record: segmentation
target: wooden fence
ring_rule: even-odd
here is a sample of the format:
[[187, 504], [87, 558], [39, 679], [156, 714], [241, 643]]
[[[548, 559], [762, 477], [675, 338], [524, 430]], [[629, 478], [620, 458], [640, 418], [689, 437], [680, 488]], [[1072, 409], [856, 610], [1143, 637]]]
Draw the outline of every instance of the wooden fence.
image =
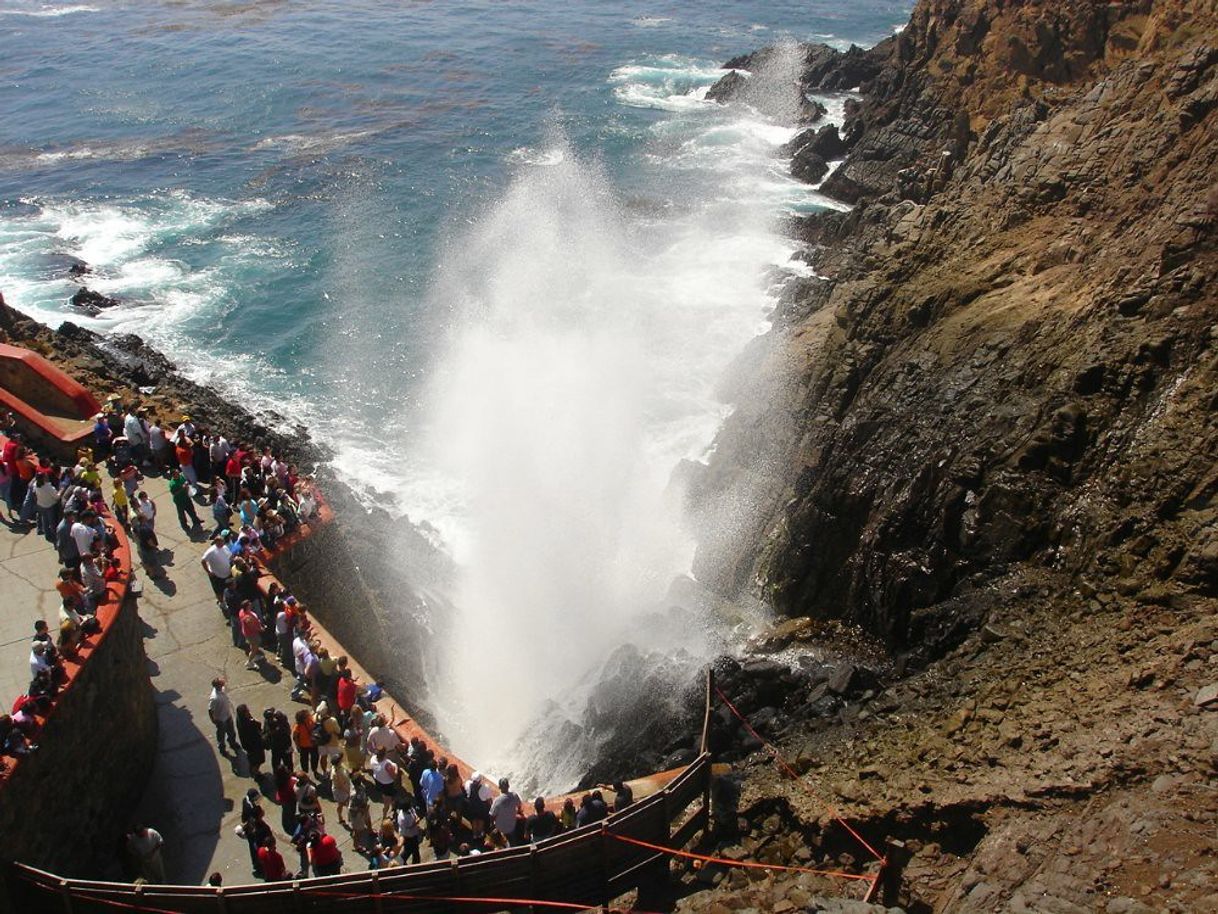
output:
[[69, 914], [114, 914], [123, 910], [187, 914], [325, 914], [329, 912], [384, 914], [465, 914], [526, 909], [541, 912], [560, 909], [533, 902], [554, 902], [595, 907], [609, 904], [617, 896], [667, 877], [669, 855], [618, 840], [618, 836], [672, 848], [683, 848], [708, 827], [712, 766], [710, 756], [705, 752], [664, 789], [606, 820], [533, 845], [446, 861], [287, 882], [216, 888], [189, 886], [136, 885], [62, 878], [21, 864], [9, 864], [5, 876], [13, 910]]

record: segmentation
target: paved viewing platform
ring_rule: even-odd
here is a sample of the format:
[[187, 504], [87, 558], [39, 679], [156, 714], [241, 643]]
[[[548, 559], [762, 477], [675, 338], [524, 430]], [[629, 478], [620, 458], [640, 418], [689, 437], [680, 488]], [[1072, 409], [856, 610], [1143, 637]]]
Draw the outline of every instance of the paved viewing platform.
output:
[[[157, 706], [159, 733], [155, 766], [140, 806], [132, 814], [132, 821], [154, 826], [165, 838], [164, 859], [170, 882], [202, 884], [211, 872], [220, 871], [226, 884], [253, 883], [246, 841], [236, 835], [242, 795], [253, 785], [244, 756], [220, 756], [206, 710], [213, 677], [225, 676], [234, 706], [246, 703], [260, 720], [263, 708], [274, 706], [291, 714], [305, 705], [289, 700], [293, 677], [270, 657], [257, 671], [247, 670], [245, 654], [235, 647], [200, 562], [208, 526], [190, 536], [179, 526], [165, 479], [149, 476], [142, 486], [155, 501], [162, 577], [153, 577], [141, 563], [138, 550], [132, 549], [135, 575], [144, 588], [136, 598], [145, 630], [145, 647]], [[34, 622], [42, 617], [54, 632], [58, 626], [59, 596], [54, 587], [59, 568], [55, 547], [34, 530], [34, 526], [0, 529], [0, 600], [6, 610], [0, 614], [0, 687], [6, 703], [24, 692], [30, 680], [29, 655]], [[365, 868], [364, 859], [352, 851], [350, 834], [338, 826], [335, 806], [321, 796], [329, 831], [338, 839], [348, 871]], [[266, 796], [263, 803], [289, 867], [296, 857], [278, 826], [278, 807]], [[122, 721], [113, 722], [114, 738], [122, 739]], [[198, 505], [200, 518], [208, 521], [210, 510]], [[55, 752], [55, 746], [46, 744], [39, 751]], [[120, 878], [116, 859], [112, 878]]]

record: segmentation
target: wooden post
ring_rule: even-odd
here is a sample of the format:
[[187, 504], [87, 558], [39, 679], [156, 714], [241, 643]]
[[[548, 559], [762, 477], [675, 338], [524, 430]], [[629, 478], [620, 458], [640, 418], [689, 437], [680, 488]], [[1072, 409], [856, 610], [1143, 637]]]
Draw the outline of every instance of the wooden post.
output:
[[[537, 851], [537, 847], [535, 843], [530, 845], [530, 899], [537, 899], [539, 888], [539, 867]], [[530, 911], [536, 913], [536, 906], [531, 904]]]
[[703, 839], [709, 833], [711, 822], [711, 791], [713, 772], [713, 767], [710, 760], [709, 737], [713, 705], [716, 692], [713, 667], [708, 667], [706, 681], [706, 702], [700, 761], [705, 763], [702, 804], [703, 826]]
[[607, 910], [611, 899], [609, 893], [610, 870], [609, 861], [609, 842], [608, 823], [602, 820], [600, 829], [602, 854], [601, 859], [602, 882], [601, 891], [601, 907], [603, 912]]
[[381, 891], [379, 883], [379, 870], [373, 870], [371, 874], [372, 878], [372, 889], [375, 894], [373, 899], [374, 903], [374, 914], [383, 914], [383, 904], [381, 895]]
[[[451, 897], [460, 897], [460, 885], [459, 858], [454, 857], [452, 861], [452, 866], [451, 870], [453, 879], [453, 888], [451, 892]], [[453, 901], [452, 906], [454, 914], [458, 914], [461, 910], [461, 906], [459, 902]]]
[[711, 717], [715, 694], [714, 675], [713, 667], [708, 667], [706, 677], [706, 689], [704, 719], [700, 748], [700, 753], [706, 753], [709, 749], [709, 733]]

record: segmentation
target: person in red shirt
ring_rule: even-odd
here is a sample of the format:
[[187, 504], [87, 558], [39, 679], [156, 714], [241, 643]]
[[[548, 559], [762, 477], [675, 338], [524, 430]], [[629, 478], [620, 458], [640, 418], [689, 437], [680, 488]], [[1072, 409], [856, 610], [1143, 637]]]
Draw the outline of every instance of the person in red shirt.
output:
[[288, 876], [283, 858], [277, 851], [274, 837], [268, 837], [257, 852], [258, 860], [262, 876], [267, 882], [285, 880]]
[[336, 703], [342, 717], [347, 720], [356, 702], [358, 687], [350, 670], [344, 669], [340, 671], [337, 686]]
[[244, 600], [239, 611], [238, 622], [242, 634], [247, 644], [248, 657], [247, 662], [247, 669], [257, 669], [260, 662], [264, 659], [261, 647], [261, 639], [263, 627], [261, 619], [255, 610], [250, 600]]
[[341, 853], [333, 836], [326, 834], [321, 834], [309, 839], [309, 855], [312, 866], [316, 875], [323, 876], [336, 875], [340, 873], [342, 860]]

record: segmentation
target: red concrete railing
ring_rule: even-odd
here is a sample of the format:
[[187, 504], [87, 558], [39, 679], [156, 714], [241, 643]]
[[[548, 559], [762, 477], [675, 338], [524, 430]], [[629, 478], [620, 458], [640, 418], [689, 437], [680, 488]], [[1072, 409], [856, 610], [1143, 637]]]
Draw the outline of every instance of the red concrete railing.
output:
[[22, 347], [0, 344], [0, 405], [10, 410], [27, 426], [29, 431], [53, 444], [72, 445], [87, 439], [91, 431], [89, 421], [100, 409], [98, 402], [86, 388], [38, 354]]

